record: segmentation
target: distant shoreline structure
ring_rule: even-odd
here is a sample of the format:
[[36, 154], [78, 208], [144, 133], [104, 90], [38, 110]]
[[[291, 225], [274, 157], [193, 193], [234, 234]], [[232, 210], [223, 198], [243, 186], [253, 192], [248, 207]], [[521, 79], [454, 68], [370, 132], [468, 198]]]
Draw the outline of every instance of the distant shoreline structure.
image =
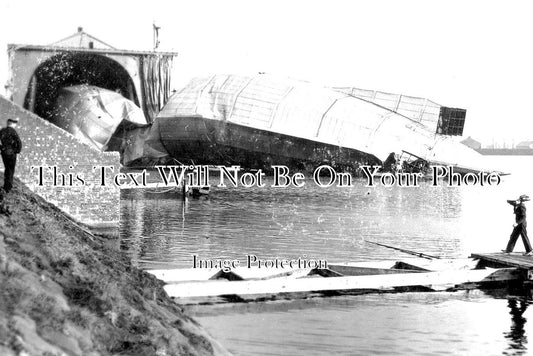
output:
[[511, 149], [505, 148], [481, 148], [479, 149], [474, 149], [478, 152], [483, 155], [515, 155], [519, 156], [526, 155], [533, 155], [533, 149], [529, 148], [515, 148]]

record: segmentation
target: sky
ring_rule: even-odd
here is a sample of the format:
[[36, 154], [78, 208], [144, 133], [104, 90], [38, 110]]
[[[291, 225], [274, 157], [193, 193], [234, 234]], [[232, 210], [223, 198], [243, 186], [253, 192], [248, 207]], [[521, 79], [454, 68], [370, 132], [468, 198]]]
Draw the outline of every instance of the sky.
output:
[[533, 140], [533, 115], [530, 107], [533, 91], [533, 20], [533, 1], [406, 0], [327, 0], [279, 0], [257, 1], [252, 0], [142, 1], [101, 0], [79, 1], [0, 0], [0, 54], [0, 71], [1, 95], [8, 76], [7, 43], [48, 45], [75, 33], [80, 25], [88, 33], [119, 49], [152, 50], [152, 26], [154, 22], [160, 27], [160, 50], [179, 52], [174, 65], [174, 87], [178, 89], [194, 77], [215, 74], [254, 74], [261, 72], [298, 79], [326, 86], [349, 86], [428, 98], [442, 105], [467, 109], [465, 136], [471, 136], [484, 144], [499, 143], [516, 144], [523, 140]]

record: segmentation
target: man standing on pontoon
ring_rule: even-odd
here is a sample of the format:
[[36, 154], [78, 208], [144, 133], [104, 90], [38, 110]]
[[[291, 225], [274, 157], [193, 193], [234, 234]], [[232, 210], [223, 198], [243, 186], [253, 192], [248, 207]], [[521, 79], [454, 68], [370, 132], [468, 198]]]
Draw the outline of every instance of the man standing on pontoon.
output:
[[526, 251], [525, 255], [529, 256], [533, 256], [532, 248], [529, 240], [527, 235], [526, 208], [524, 202], [530, 200], [529, 196], [525, 195], [521, 195], [517, 200], [508, 200], [506, 201], [514, 207], [515, 221], [516, 222], [513, 226], [513, 230], [506, 248], [503, 252], [508, 253], [512, 252], [519, 235], [521, 235]]

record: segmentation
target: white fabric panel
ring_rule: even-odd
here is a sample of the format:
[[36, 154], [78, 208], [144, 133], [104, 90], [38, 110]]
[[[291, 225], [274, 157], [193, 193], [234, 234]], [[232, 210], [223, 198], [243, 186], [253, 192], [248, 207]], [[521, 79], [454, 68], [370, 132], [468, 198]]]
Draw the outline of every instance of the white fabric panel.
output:
[[435, 132], [436, 130], [439, 118], [441, 105], [424, 98], [382, 92], [356, 88], [348, 87], [338, 87], [334, 89], [380, 105], [386, 108], [419, 122], [423, 123], [430, 131]]
[[105, 149], [106, 145], [120, 124], [124, 121], [139, 126], [147, 125], [147, 123], [142, 110], [131, 101], [125, 98], [120, 94], [112, 91], [89, 85], [77, 85], [63, 88], [62, 88], [56, 103], [56, 110], [54, 113], [53, 123], [69, 132], [82, 141], [99, 149]]

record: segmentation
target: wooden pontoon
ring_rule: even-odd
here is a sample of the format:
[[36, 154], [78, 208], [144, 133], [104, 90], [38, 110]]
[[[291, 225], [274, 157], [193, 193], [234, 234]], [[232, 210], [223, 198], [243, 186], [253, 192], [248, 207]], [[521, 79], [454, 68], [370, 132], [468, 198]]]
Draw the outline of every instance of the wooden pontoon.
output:
[[[495, 268], [486, 266], [485, 258], [455, 259], [435, 259], [412, 258], [399, 261], [384, 261], [338, 264], [330, 264], [328, 268], [316, 269], [265, 269], [241, 267], [225, 272], [218, 269], [190, 269], [154, 270], [148, 271], [166, 283], [165, 289], [170, 296], [179, 299], [181, 303], [271, 300], [347, 294], [358, 294], [370, 292], [386, 292], [420, 290], [437, 291], [463, 289], [496, 285], [527, 279], [527, 274], [521, 266], [509, 264]], [[533, 258], [529, 257], [531, 266], [533, 267]]]

